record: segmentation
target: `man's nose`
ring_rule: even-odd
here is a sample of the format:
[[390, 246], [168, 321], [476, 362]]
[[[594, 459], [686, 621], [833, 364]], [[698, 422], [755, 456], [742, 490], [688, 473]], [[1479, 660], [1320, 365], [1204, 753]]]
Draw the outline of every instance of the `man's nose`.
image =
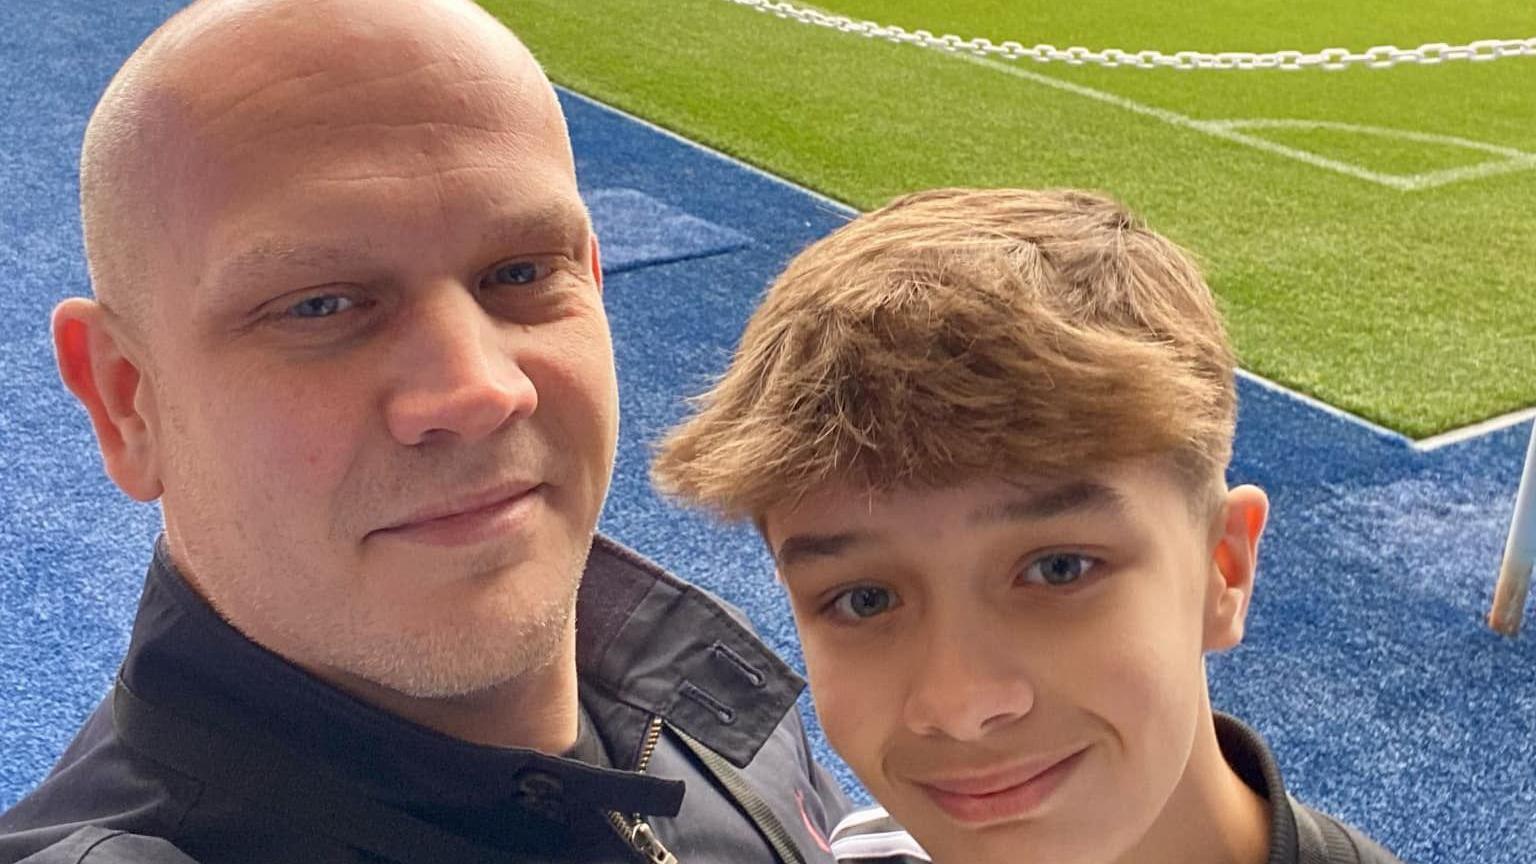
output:
[[921, 656], [914, 664], [903, 716], [911, 732], [926, 736], [941, 735], [957, 741], [974, 741], [983, 738], [1026, 716], [1033, 708], [1036, 692], [1023, 658], [1007, 638], [988, 637], [988, 629], [998, 627], [998, 622], [982, 620], [965, 621], [951, 620], [932, 630]]
[[403, 334], [395, 341], [390, 360], [399, 384], [391, 391], [385, 411], [390, 434], [401, 444], [416, 445], [447, 436], [470, 441], [486, 437], [517, 417], [532, 416], [539, 402], [536, 387], [515, 358], [517, 325], [498, 320], [484, 310], [471, 293], [461, 289], [436, 292], [403, 325]]

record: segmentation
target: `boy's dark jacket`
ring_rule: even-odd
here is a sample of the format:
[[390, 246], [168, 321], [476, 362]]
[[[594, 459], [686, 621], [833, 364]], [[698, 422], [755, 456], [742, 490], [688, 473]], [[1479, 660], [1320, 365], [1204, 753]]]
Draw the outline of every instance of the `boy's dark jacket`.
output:
[[[158, 545], [117, 686], [92, 715], [43, 784], [0, 818], [0, 864], [98, 864], [198, 862], [202, 864], [372, 862], [632, 862], [646, 860], [618, 833], [640, 817], [681, 862], [831, 861], [824, 837], [848, 809], [837, 783], [812, 761], [794, 701], [804, 684], [721, 603], [601, 536], [595, 543], [578, 597], [578, 664], [589, 759], [555, 758], [527, 750], [482, 747], [445, 737], [353, 700], [242, 637], [191, 590]], [[661, 732], [643, 776], [632, 772], [656, 729]]]

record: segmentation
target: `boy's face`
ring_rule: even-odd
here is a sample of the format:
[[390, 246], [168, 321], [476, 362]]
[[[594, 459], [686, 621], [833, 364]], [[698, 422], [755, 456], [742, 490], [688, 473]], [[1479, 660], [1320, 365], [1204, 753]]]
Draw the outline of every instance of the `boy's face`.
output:
[[764, 530], [792, 599], [819, 715], [830, 740], [873, 794], [940, 861], [1107, 862], [1133, 850], [1175, 800], [1201, 723], [1209, 714], [1202, 653], [1228, 647], [1240, 640], [1256, 545], [1264, 520], [1264, 495], [1251, 487], [1230, 492], [1226, 507], [1206, 520], [1195, 513], [1187, 490], [1156, 464], [1131, 464], [1064, 483], [977, 482], [945, 490], [907, 490], [878, 496], [834, 486], [764, 515]]

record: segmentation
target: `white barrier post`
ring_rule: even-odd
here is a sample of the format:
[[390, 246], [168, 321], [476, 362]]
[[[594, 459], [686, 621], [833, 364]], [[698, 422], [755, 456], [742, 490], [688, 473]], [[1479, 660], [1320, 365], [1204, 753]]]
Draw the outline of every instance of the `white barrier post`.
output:
[[1512, 524], [1488, 621], [1492, 628], [1503, 635], [1514, 636], [1519, 632], [1530, 587], [1533, 567], [1536, 563], [1536, 425], [1533, 425], [1531, 442], [1527, 452], [1525, 467], [1517, 495]]

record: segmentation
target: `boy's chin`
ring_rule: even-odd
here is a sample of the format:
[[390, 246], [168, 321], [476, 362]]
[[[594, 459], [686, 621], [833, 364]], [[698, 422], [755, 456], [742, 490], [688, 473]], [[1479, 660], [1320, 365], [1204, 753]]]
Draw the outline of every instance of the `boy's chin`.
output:
[[954, 826], [927, 832], [922, 837], [914, 833], [914, 838], [932, 857], [935, 864], [1110, 864], [1117, 856], [1108, 854], [1084, 837], [1069, 838], [1073, 842], [1063, 843], [1038, 823], [1012, 823], [975, 830]]
[[[1065, 784], [1033, 813], [974, 824], [956, 818], [915, 788], [899, 804], [905, 813], [897, 812], [897, 807], [887, 806], [893, 816], [932, 857], [935, 864], [1110, 864], [1121, 859], [1135, 841], [1133, 836], [1125, 836], [1133, 827], [1113, 817], [1102, 800], [1095, 802], [1091, 794], [1085, 799], [1076, 794], [1084, 791]], [[1093, 824], [1102, 817], [1103, 824]]]

